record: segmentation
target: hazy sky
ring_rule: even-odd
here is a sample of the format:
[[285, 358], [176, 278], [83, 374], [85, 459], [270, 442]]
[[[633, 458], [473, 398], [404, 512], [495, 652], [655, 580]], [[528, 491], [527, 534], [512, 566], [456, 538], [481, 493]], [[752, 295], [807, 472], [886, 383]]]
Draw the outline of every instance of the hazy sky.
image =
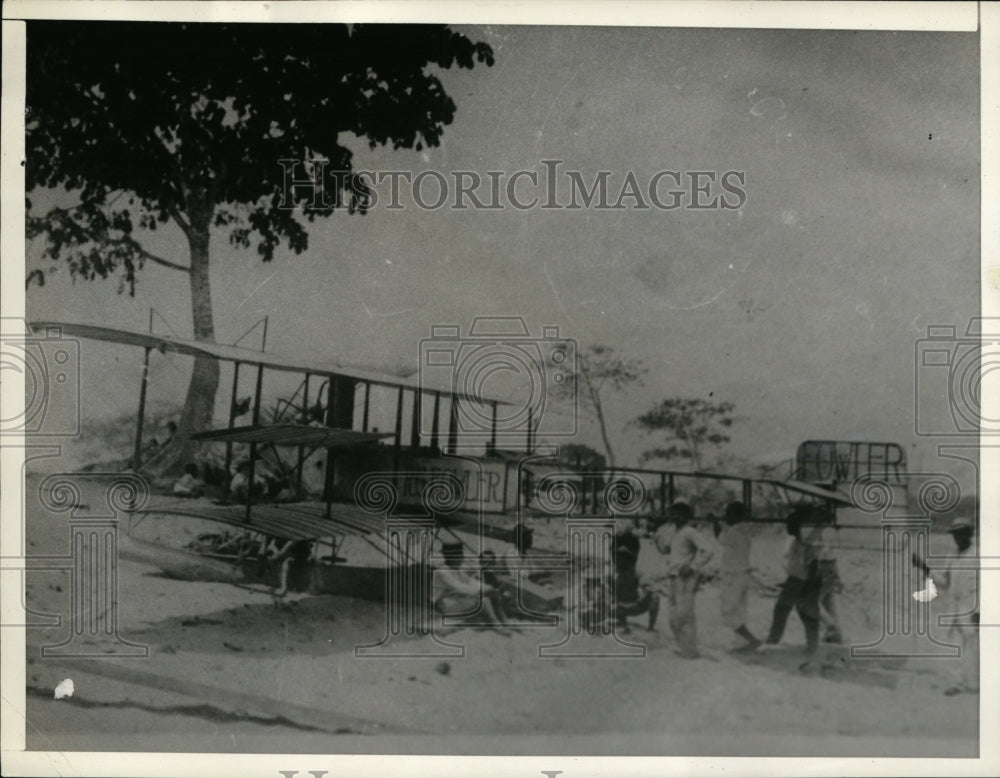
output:
[[[358, 143], [357, 166], [377, 170], [540, 170], [543, 159], [559, 159], [589, 179], [599, 170], [610, 170], [613, 193], [631, 169], [642, 182], [660, 170], [745, 171], [747, 200], [741, 211], [623, 210], [386, 211], [381, 205], [365, 217], [338, 215], [311, 228], [311, 249], [300, 257], [282, 250], [269, 265], [219, 239], [213, 243], [213, 290], [218, 341], [229, 343], [262, 316], [270, 315], [269, 345], [277, 352], [383, 365], [416, 365], [418, 342], [434, 323], [468, 324], [476, 315], [523, 315], [534, 331], [551, 324], [581, 343], [608, 343], [648, 363], [646, 387], [609, 401], [612, 434], [624, 463], [655, 442], [623, 425], [659, 398], [704, 395], [735, 402], [740, 421], [733, 430], [733, 453], [756, 458], [790, 456], [802, 440], [860, 436], [902, 442], [913, 454], [914, 347], [931, 323], [964, 324], [979, 308], [979, 135], [978, 42], [976, 34], [500, 27], [462, 28], [493, 46], [497, 64], [443, 75], [459, 110], [439, 149], [370, 152]], [[146, 268], [133, 298], [116, 295], [117, 282], [70, 285], [58, 276], [29, 292], [29, 316], [145, 329], [151, 304], [184, 336], [191, 332], [186, 278], [159, 267]], [[141, 356], [137, 351], [84, 344], [85, 411], [97, 416], [134, 408]], [[181, 396], [186, 377], [164, 360], [153, 361], [154, 400]], [[178, 232], [163, 231], [150, 245], [182, 263], [187, 249]], [[947, 423], [944, 399], [928, 412]], [[29, 245], [29, 267], [40, 252]]]

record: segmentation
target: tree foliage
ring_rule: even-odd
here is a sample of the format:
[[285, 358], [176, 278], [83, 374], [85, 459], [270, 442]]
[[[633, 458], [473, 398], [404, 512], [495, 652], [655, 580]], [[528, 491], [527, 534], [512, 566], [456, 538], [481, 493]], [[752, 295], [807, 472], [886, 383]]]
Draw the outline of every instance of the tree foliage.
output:
[[705, 464], [704, 459], [708, 447], [717, 448], [730, 441], [728, 431], [734, 421], [735, 404], [728, 402], [712, 402], [699, 398], [670, 398], [662, 401], [636, 419], [633, 424], [648, 432], [664, 434], [666, 444], [648, 450], [641, 456], [644, 462], [654, 459], [671, 460], [680, 458], [690, 460], [695, 471], [701, 470]]
[[607, 467], [606, 457], [587, 445], [578, 443], [560, 444], [559, 451], [559, 463], [582, 470], [603, 470]]
[[[352, 153], [343, 142], [349, 134], [367, 139], [369, 146], [391, 145], [394, 149], [437, 145], [457, 108], [429, 66], [472, 68], [475, 62], [493, 63], [491, 49], [443, 26], [341, 25], [288, 24], [284, 25], [32, 21], [28, 24], [26, 189], [61, 188], [79, 193], [80, 205], [28, 216], [28, 237], [46, 234], [45, 258], [67, 262], [74, 277], [92, 279], [120, 272], [125, 288], [133, 292], [137, 273], [148, 260], [186, 271], [185, 263], [149, 254], [135, 239], [136, 226], [152, 230], [172, 219], [186, 232], [205, 225], [224, 228], [232, 245], [252, 246], [266, 262], [283, 241], [296, 253], [307, 248], [307, 231], [293, 208], [280, 208], [284, 170], [279, 160], [327, 159], [322, 175], [326, 200], [316, 203], [306, 188], [293, 190], [294, 202], [307, 220], [330, 215], [338, 207], [364, 211], [364, 193], [352, 172]], [[30, 280], [44, 282], [44, 270], [34, 270]]]

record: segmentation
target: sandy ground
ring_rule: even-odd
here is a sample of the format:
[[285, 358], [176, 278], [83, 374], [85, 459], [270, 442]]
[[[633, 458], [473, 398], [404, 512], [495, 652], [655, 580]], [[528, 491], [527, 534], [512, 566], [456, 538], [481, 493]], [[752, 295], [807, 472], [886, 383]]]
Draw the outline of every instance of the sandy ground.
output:
[[[95, 660], [109, 666], [126, 666], [162, 677], [162, 684], [140, 685], [67, 668], [65, 660], [40, 656], [39, 645], [61, 642], [67, 627], [28, 629], [26, 740], [30, 749], [257, 752], [637, 753], [646, 754], [974, 755], [977, 751], [979, 696], [944, 697], [949, 661], [851, 661], [844, 648], [825, 647], [821, 661], [801, 672], [803, 631], [793, 614], [782, 647], [766, 654], [731, 654], [733, 643], [719, 619], [718, 585], [710, 582], [698, 596], [699, 634], [706, 656], [693, 661], [676, 657], [664, 609], [657, 634], [645, 632], [641, 616], [627, 639], [646, 644], [645, 658], [539, 658], [538, 645], [559, 642], [559, 629], [526, 630], [508, 637], [463, 628], [445, 639], [465, 645], [464, 658], [355, 658], [354, 646], [379, 641], [386, 628], [381, 605], [339, 596], [294, 596], [279, 603], [267, 594], [222, 583], [196, 583], [165, 578], [153, 567], [123, 560], [119, 566], [119, 632], [127, 640], [150, 646], [148, 658]], [[879, 554], [844, 550], [840, 560], [846, 590], [841, 602], [845, 631], [854, 644], [872, 642], [880, 636]], [[32, 497], [38, 480], [28, 478], [28, 554], [68, 554], [67, 518], [47, 514]], [[37, 612], [67, 613], [69, 573], [52, 571], [27, 574], [27, 603]], [[148, 519], [133, 530], [136, 537], [179, 543], [212, 526], [195, 521]], [[752, 555], [763, 582], [781, 579], [781, 534], [767, 531], [756, 538]], [[766, 631], [775, 601], [764, 586], [751, 593], [750, 624], [759, 634]], [[241, 701], [235, 694], [256, 695], [312, 710], [313, 716], [290, 716]], [[560, 545], [556, 522], [536, 532], [537, 545]], [[55, 701], [52, 689], [66, 676], [75, 680], [74, 697]], [[210, 685], [218, 692], [192, 696], [184, 683]], [[656, 565], [655, 551], [644, 546], [641, 566]]]

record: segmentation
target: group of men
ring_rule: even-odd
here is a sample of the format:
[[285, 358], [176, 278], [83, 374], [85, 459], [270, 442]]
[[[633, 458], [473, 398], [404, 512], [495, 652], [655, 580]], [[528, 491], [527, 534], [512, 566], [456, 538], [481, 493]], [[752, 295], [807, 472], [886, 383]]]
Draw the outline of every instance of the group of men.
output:
[[[734, 501], [726, 505], [722, 522], [715, 525], [718, 553], [721, 620], [739, 638], [738, 650], [755, 650], [764, 644], [778, 644], [783, 637], [788, 617], [794, 609], [805, 626], [808, 653], [815, 653], [818, 647], [821, 626], [825, 626], [825, 639], [833, 644], [843, 642], [836, 599], [840, 580], [831, 536], [832, 514], [805, 507], [796, 507], [786, 522], [788, 537], [785, 553], [786, 578], [781, 587], [766, 640], [759, 639], [748, 627], [748, 594], [754, 582], [750, 557], [754, 530], [744, 503]], [[665, 558], [663, 572], [644, 583], [641, 602], [652, 615], [658, 611], [658, 604], [648, 602], [657, 590], [667, 596], [670, 610], [670, 624], [680, 657], [695, 658], [700, 655], [697, 638], [695, 599], [701, 584], [709, 578], [708, 567], [716, 553], [716, 547], [692, 525], [694, 512], [689, 504], [677, 501], [667, 509], [665, 521], [654, 525], [652, 536], [656, 548]], [[617, 541], [619, 579], [631, 580], [639, 543], [632, 532], [626, 532]], [[635, 605], [626, 599], [625, 613], [635, 612]], [[627, 597], [632, 587], [618, 587]], [[803, 526], [812, 524], [808, 533], [803, 536]], [[650, 629], [655, 622], [655, 616], [651, 615]]]
[[[614, 535], [614, 565], [586, 560], [582, 595], [570, 615], [583, 630], [605, 629], [612, 624], [619, 635], [629, 632], [629, 618], [646, 614], [648, 630], [655, 631], [662, 595], [667, 599], [670, 626], [679, 657], [699, 658], [696, 620], [696, 596], [702, 584], [711, 577], [708, 567], [718, 552], [721, 619], [738, 640], [735, 650], [754, 651], [780, 643], [793, 610], [804, 626], [807, 656], [816, 654], [821, 639], [836, 645], [845, 642], [836, 598], [842, 587], [835, 553], [834, 518], [832, 512], [805, 505], [794, 507], [786, 519], [785, 576], [773, 608], [769, 629], [762, 641], [748, 626], [748, 601], [753, 582], [751, 554], [755, 529], [743, 502], [727, 503], [721, 523], [715, 524], [716, 545], [694, 526], [695, 513], [687, 502], [674, 502], [668, 509], [664, 520], [653, 523], [646, 532], [663, 558], [658, 574], [641, 575], [637, 563], [643, 543], [637, 526]], [[519, 562], [531, 549], [531, 530], [521, 523], [516, 529], [513, 549], [500, 561], [489, 551], [483, 553], [480, 576], [462, 570], [462, 543], [444, 545], [446, 567], [435, 575], [435, 603], [439, 612], [457, 615], [475, 610], [485, 621], [504, 629], [517, 587], [501, 586], [501, 578], [519, 575]], [[978, 691], [978, 608], [972, 522], [957, 518], [949, 529], [959, 552], [935, 570], [915, 556], [912, 562], [945, 593], [953, 613], [972, 613], [951, 625], [949, 634], [962, 648], [962, 661], [956, 664], [955, 681], [945, 694]]]
[[464, 546], [460, 540], [442, 543], [443, 566], [434, 571], [433, 597], [435, 610], [442, 616], [458, 618], [469, 618], [468, 625], [489, 627], [504, 635], [518, 630], [510, 624], [514, 616], [523, 609], [518, 598], [519, 586], [504, 586], [503, 580], [517, 580], [521, 574], [522, 562], [528, 555], [533, 543], [533, 530], [521, 522], [514, 529], [512, 546], [500, 557], [488, 549], [481, 554], [478, 574], [469, 571], [465, 565]]
[[[614, 561], [594, 559], [578, 560], [582, 566], [583, 591], [569, 616], [583, 630], [608, 629], [612, 619], [619, 634], [629, 632], [628, 617], [647, 614], [647, 629], [655, 630], [660, 606], [659, 585], [665, 585], [669, 600], [670, 622], [681, 655], [690, 658], [699, 657], [695, 618], [695, 595], [705, 576], [706, 566], [713, 556], [713, 548], [690, 523], [695, 517], [689, 504], [677, 501], [668, 510], [666, 523], [656, 530], [654, 537], [657, 548], [667, 559], [664, 579], [652, 582], [638, 572], [637, 562], [641, 546], [640, 535], [631, 531], [614, 535]], [[527, 556], [532, 546], [531, 529], [520, 523], [515, 529], [513, 547], [499, 560], [488, 550], [481, 556], [478, 575], [464, 568], [464, 549], [460, 542], [442, 544], [445, 565], [434, 573], [434, 605], [439, 614], [450, 616], [474, 614], [482, 620], [481, 626], [492, 626], [503, 632], [508, 628], [510, 613], [523, 611], [516, 601], [519, 586], [501, 585], [501, 577], [509, 583], [523, 570], [520, 560]], [[742, 622], [738, 627], [746, 633]]]
[[666, 511], [666, 521], [653, 527], [653, 540], [657, 550], [665, 558], [659, 574], [651, 578], [638, 575], [637, 564], [641, 542], [635, 531], [626, 531], [616, 537], [616, 598], [618, 625], [621, 631], [628, 631], [627, 618], [644, 612], [648, 614], [647, 628], [654, 631], [659, 608], [659, 594], [666, 593], [669, 610], [669, 624], [677, 644], [676, 653], [685, 658], [699, 657], [695, 611], [695, 594], [706, 577], [708, 565], [715, 553], [713, 547], [692, 525], [694, 510], [685, 502], [675, 502]]
[[[583, 593], [569, 615], [582, 630], [606, 629], [612, 619], [619, 635], [629, 632], [629, 617], [647, 615], [647, 630], [655, 630], [660, 607], [660, 596], [665, 593], [669, 607], [669, 622], [680, 657], [693, 658], [700, 656], [697, 637], [695, 599], [701, 584], [707, 579], [708, 565], [715, 553], [714, 547], [692, 524], [696, 515], [689, 504], [677, 501], [668, 508], [665, 521], [653, 527], [652, 538], [657, 550], [665, 557], [661, 574], [651, 578], [640, 573], [637, 564], [642, 544], [638, 531], [628, 530], [614, 535], [614, 567], [596, 559], [582, 560]], [[516, 527], [513, 548], [500, 561], [488, 550], [481, 557], [478, 576], [465, 568], [463, 546], [459, 541], [442, 545], [445, 564], [435, 572], [434, 599], [435, 609], [443, 615], [458, 616], [473, 613], [482, 617], [483, 625], [505, 630], [517, 587], [501, 586], [498, 576], [516, 577], [521, 566], [515, 561], [526, 556], [532, 545], [531, 530], [521, 523]], [[746, 626], [747, 596], [750, 585], [750, 538], [746, 510], [740, 502], [729, 503], [725, 513], [726, 527], [720, 535], [724, 619], [751, 648], [761, 644]], [[785, 613], [776, 642], [787, 618]], [[791, 599], [780, 600], [783, 609]]]
[[[650, 576], [639, 574], [637, 564], [642, 544], [636, 527], [615, 535], [615, 588], [616, 620], [619, 634], [629, 632], [628, 617], [647, 613], [647, 629], [655, 631], [661, 595], [666, 596], [669, 610], [669, 624], [676, 643], [676, 653], [683, 658], [699, 658], [695, 605], [697, 591], [709, 577], [709, 566], [716, 554], [716, 547], [692, 525], [696, 514], [688, 503], [680, 501], [669, 506], [664, 521], [654, 521], [648, 529], [655, 547], [663, 558], [657, 573]], [[752, 649], [761, 644], [747, 627], [747, 595], [750, 585], [750, 537], [746, 511], [742, 503], [732, 502], [725, 509], [726, 526], [718, 536], [722, 582], [722, 618]]]

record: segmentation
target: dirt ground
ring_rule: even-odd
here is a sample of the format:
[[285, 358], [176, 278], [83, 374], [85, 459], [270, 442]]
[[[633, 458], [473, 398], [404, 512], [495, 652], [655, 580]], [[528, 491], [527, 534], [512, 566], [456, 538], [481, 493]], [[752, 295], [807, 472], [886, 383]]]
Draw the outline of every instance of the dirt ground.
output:
[[[627, 639], [647, 646], [643, 658], [539, 658], [539, 645], [559, 642], [560, 629], [528, 629], [507, 637], [488, 631], [458, 630], [445, 639], [465, 646], [465, 657], [356, 658], [355, 646], [377, 642], [385, 632], [385, 615], [380, 604], [345, 597], [292, 595], [279, 602], [266, 593], [223, 583], [198, 583], [166, 578], [152, 566], [123, 560], [118, 567], [119, 635], [150, 648], [148, 658], [93, 660], [108, 668], [126, 667], [163, 680], [157, 684], [126, 682], [67, 665], [67, 659], [40, 656], [39, 646], [61, 642], [69, 627], [28, 628], [26, 734], [29, 749], [327, 753], [364, 752], [717, 754], [848, 756], [976, 755], [978, 739], [978, 695], [946, 696], [949, 660], [851, 659], [848, 648], [825, 646], [819, 661], [801, 671], [803, 630], [793, 614], [782, 646], [768, 653], [733, 653], [731, 636], [719, 621], [718, 583], [708, 583], [698, 596], [698, 626], [704, 657], [692, 661], [676, 657], [664, 607], [657, 633], [646, 633], [640, 616]], [[845, 591], [840, 601], [845, 631], [852, 644], [875, 643], [881, 635], [881, 557], [876, 551], [844, 550], [839, 555]], [[755, 537], [752, 556], [761, 585], [750, 594], [750, 626], [759, 634], [766, 632], [775, 600], [768, 584], [781, 580], [782, 534], [768, 530]], [[66, 555], [70, 549], [67, 519], [42, 509], [36, 499], [38, 479], [28, 476], [28, 555]], [[71, 588], [66, 570], [27, 573], [27, 604], [37, 613], [67, 613]], [[197, 521], [149, 518], [132, 531], [137, 538], [179, 543], [212, 526]], [[536, 531], [536, 544], [559, 546], [561, 526], [555, 521]], [[75, 681], [73, 697], [54, 700], [53, 688], [66, 677]], [[659, 563], [655, 550], [644, 545], [639, 566], [648, 569]], [[102, 499], [93, 492], [83, 502]]]

